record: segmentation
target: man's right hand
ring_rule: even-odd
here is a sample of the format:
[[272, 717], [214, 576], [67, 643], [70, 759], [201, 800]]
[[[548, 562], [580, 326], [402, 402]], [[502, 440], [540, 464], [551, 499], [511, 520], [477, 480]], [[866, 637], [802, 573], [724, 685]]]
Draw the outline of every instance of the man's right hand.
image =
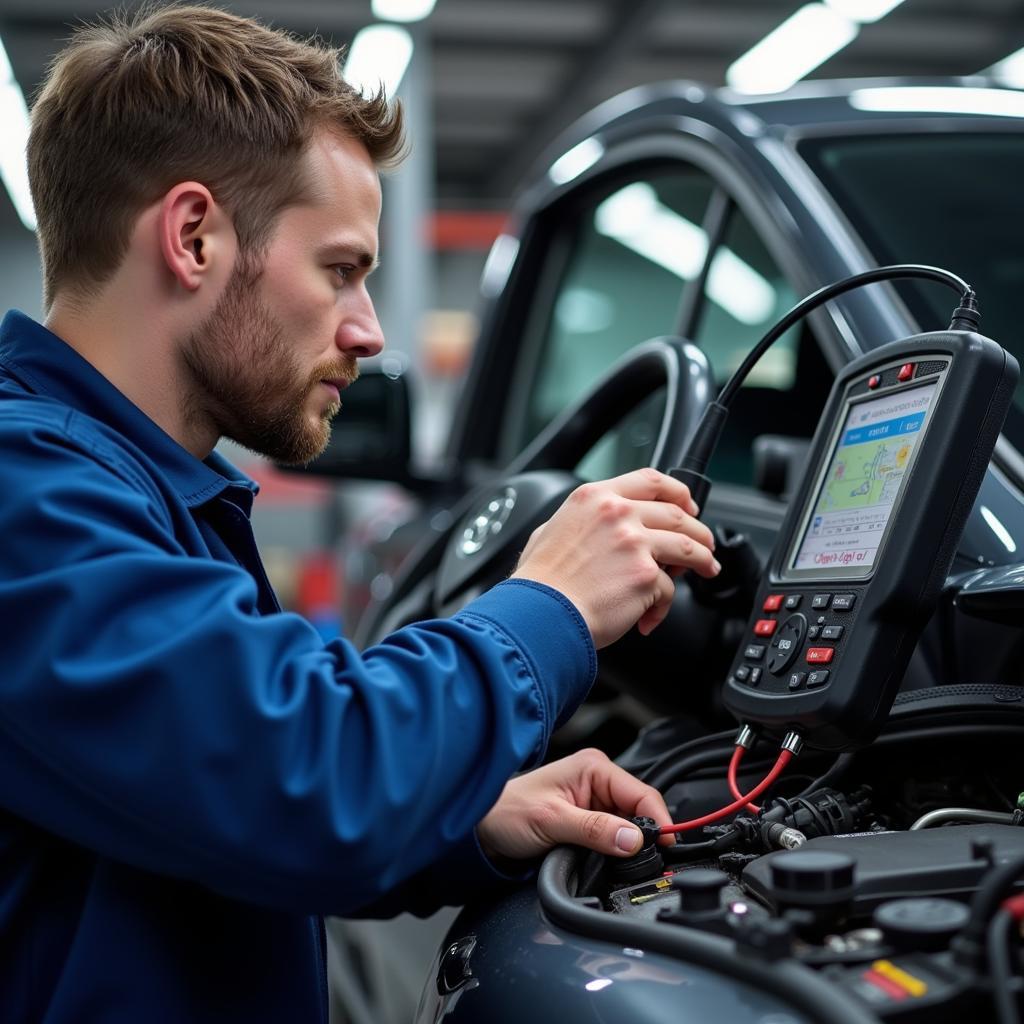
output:
[[695, 518], [699, 511], [684, 484], [655, 470], [641, 469], [606, 481], [583, 484], [571, 494], [551, 518], [533, 532], [512, 576], [547, 584], [570, 599], [585, 619], [597, 648], [611, 644], [636, 623], [642, 635], [650, 633], [667, 615], [674, 592], [673, 576], [686, 569], [711, 578], [721, 570], [713, 555], [714, 541], [710, 530]]

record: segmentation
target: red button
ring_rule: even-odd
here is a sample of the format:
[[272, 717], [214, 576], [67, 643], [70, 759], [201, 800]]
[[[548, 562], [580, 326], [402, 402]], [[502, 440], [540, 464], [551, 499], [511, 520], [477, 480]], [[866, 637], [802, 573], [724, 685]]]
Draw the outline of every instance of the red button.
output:
[[834, 648], [828, 647], [812, 647], [807, 650], [806, 655], [806, 662], [810, 664], [825, 664], [830, 663], [834, 655]]
[[908, 363], [901, 366], [897, 373], [897, 380], [901, 382], [907, 381], [912, 377], [914, 369], [914, 363]]
[[881, 383], [881, 379], [877, 374], [869, 378], [868, 385], [869, 389], [874, 389], [878, 387]]
[[768, 637], [774, 634], [777, 624], [777, 620], [769, 619], [757, 620], [754, 629], [755, 634], [762, 637]]
[[783, 598], [783, 594], [773, 594], [767, 596], [763, 604], [763, 610], [766, 612], [773, 612], [778, 610], [782, 604]]

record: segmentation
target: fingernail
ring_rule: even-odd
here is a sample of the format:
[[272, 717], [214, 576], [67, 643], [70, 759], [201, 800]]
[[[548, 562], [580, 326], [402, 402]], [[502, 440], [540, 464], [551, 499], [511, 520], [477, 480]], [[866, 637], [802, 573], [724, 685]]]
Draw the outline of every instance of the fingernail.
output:
[[721, 564], [717, 560], [713, 560], [713, 564], [716, 575], [721, 571]]
[[700, 515], [700, 506], [693, 502], [692, 503], [692, 509], [693, 507], [692, 515], [696, 517]]
[[637, 829], [623, 827], [618, 830], [615, 841], [618, 849], [624, 852], [631, 852], [637, 847], [637, 840], [640, 834]]

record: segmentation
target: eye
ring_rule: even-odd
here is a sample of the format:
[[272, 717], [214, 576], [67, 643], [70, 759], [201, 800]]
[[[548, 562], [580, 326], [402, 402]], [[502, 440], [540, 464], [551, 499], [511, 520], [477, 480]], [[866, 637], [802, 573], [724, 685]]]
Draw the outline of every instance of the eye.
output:
[[341, 282], [347, 282], [350, 278], [357, 268], [349, 264], [338, 264], [331, 267], [332, 272], [339, 278]]

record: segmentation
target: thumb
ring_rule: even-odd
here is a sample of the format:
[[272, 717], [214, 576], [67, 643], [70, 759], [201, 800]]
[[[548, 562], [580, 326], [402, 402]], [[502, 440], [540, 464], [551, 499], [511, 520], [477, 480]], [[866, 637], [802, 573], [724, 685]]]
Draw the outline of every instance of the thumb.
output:
[[561, 816], [556, 830], [558, 834], [550, 837], [557, 842], [580, 845], [600, 853], [625, 858], [640, 851], [643, 843], [643, 835], [637, 826], [619, 816], [570, 806]]

